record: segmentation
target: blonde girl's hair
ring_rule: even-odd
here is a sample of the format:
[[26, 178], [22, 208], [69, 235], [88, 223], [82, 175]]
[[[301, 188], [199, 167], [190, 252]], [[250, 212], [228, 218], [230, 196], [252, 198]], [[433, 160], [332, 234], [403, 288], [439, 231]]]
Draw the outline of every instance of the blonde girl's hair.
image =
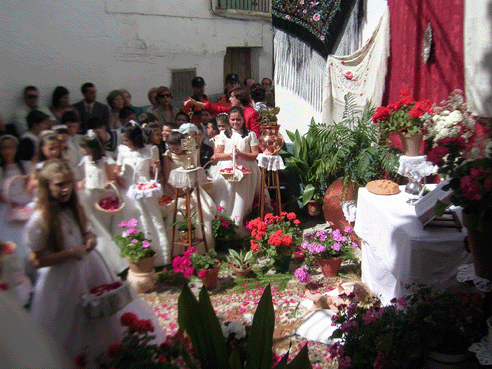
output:
[[[71, 178], [75, 184], [74, 176], [68, 164], [64, 161], [60, 159], [50, 159], [45, 162], [38, 175], [39, 186], [38, 189], [38, 197], [36, 207], [41, 213], [42, 217], [42, 230], [46, 243], [43, 248], [50, 252], [58, 252], [65, 248], [60, 216], [62, 209], [59, 202], [52, 198], [49, 185], [56, 175], [60, 174], [67, 177]], [[64, 208], [69, 208], [73, 215], [83, 237], [87, 232], [87, 220], [84, 212], [78, 200], [75, 188]]]

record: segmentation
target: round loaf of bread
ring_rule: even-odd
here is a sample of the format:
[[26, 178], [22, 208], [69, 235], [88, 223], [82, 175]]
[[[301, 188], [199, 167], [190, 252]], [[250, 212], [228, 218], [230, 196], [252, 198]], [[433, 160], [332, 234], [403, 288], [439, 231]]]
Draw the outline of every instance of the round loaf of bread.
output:
[[398, 184], [390, 180], [373, 180], [366, 185], [366, 188], [369, 192], [380, 195], [393, 195], [399, 193], [399, 188]]

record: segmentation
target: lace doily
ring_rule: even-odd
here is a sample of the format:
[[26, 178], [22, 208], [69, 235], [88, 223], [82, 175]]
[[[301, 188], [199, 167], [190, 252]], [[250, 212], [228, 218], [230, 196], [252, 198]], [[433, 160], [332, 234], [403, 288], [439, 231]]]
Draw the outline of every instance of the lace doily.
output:
[[437, 173], [438, 167], [432, 164], [426, 160], [427, 156], [426, 155], [413, 157], [403, 155], [399, 157], [399, 163], [398, 174], [405, 176], [408, 176], [415, 172], [417, 172], [421, 177], [425, 177]]
[[475, 274], [474, 266], [471, 262], [471, 264], [465, 264], [458, 267], [457, 281], [462, 282], [473, 281], [474, 285], [482, 292], [488, 292], [492, 291], [492, 282], [487, 279], [479, 277]]
[[475, 353], [478, 360], [480, 364], [485, 366], [492, 365], [492, 350], [488, 349], [489, 344], [487, 335], [486, 337], [485, 335], [480, 342], [472, 344], [468, 350], [474, 353]]
[[279, 155], [266, 155], [262, 153], [260, 153], [257, 157], [258, 165], [260, 168], [264, 168], [269, 171], [276, 171], [285, 169], [285, 165], [283, 160], [281, 156]]
[[349, 200], [351, 201], [346, 201], [342, 202], [342, 209], [345, 217], [347, 221], [351, 223], [355, 221], [356, 217], [357, 205], [355, 200]]
[[199, 167], [187, 170], [182, 167], [175, 169], [171, 171], [169, 176], [168, 183], [172, 186], [176, 188], [192, 188], [197, 187], [206, 183], [209, 181], [203, 168]]
[[[127, 196], [132, 199], [136, 199], [156, 197], [162, 197], [163, 193], [161, 184], [160, 184], [152, 180], [145, 183], [137, 183], [130, 186], [127, 192]], [[144, 186], [146, 188], [140, 188]]]

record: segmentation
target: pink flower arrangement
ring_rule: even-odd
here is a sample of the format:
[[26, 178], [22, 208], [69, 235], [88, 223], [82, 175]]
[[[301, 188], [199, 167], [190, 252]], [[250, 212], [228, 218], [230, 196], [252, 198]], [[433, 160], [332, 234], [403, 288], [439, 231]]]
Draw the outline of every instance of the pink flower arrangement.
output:
[[145, 238], [144, 234], [137, 229], [138, 225], [138, 221], [135, 219], [131, 219], [128, 221], [122, 221], [119, 225], [120, 228], [128, 228], [120, 235], [114, 236], [113, 238], [120, 248], [120, 254], [122, 257], [126, 257], [134, 263], [146, 258], [151, 257], [155, 254], [155, 250], [152, 249], [150, 245], [151, 241]]
[[153, 182], [147, 182], [145, 183], [139, 183], [135, 184], [135, 187], [136, 189], [141, 191], [146, 190], [157, 188], [158, 188], [158, 184]]
[[183, 256], [177, 256], [173, 259], [172, 263], [173, 269], [175, 273], [181, 273], [185, 278], [189, 278], [195, 274], [202, 279], [206, 274], [208, 269], [214, 268], [217, 264], [215, 257], [217, 255], [214, 249], [211, 249], [206, 253], [202, 255], [198, 254], [198, 253], [194, 247], [189, 247], [185, 252]]

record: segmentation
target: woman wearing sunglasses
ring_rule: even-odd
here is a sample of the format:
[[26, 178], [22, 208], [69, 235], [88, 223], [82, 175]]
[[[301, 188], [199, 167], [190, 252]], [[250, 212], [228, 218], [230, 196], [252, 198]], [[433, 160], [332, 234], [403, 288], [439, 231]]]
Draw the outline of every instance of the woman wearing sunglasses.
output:
[[153, 110], [152, 112], [157, 118], [161, 126], [166, 123], [172, 123], [175, 117], [179, 110], [171, 105], [172, 99], [172, 91], [168, 87], [164, 86], [160, 86], [157, 90], [157, 95], [156, 97], [158, 105], [157, 109]]

